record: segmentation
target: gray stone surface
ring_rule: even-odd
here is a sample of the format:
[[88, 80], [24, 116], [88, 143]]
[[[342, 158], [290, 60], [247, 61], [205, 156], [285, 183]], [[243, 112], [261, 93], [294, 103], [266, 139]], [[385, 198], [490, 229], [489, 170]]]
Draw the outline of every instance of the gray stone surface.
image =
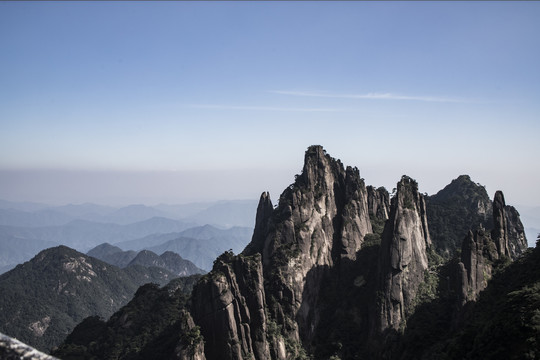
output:
[[28, 345], [25, 344], [16, 339], [10, 337], [0, 333], [0, 359], [5, 360], [59, 360], [56, 358], [41, 352]]

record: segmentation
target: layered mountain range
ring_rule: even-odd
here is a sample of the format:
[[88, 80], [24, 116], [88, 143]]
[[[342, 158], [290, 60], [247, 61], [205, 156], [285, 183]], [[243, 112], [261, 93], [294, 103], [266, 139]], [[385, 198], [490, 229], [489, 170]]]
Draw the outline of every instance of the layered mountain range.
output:
[[254, 223], [257, 201], [226, 201], [180, 205], [159, 205], [152, 207], [141, 205], [132, 205], [118, 209], [92, 204], [71, 205], [52, 207], [36, 204], [12, 203], [0, 200], [0, 274], [30, 259], [40, 251], [54, 246], [63, 245], [85, 252], [102, 243], [114, 244], [125, 250], [137, 250], [148, 249], [160, 254], [168, 250], [180, 253], [186, 258], [205, 270], [210, 270], [214, 259], [224, 251], [231, 248], [239, 252], [249, 243]]
[[[512, 357], [533, 358], [540, 356], [540, 319], [535, 315], [540, 309], [540, 274], [535, 265], [540, 257], [540, 249], [529, 250], [518, 212], [505, 204], [503, 193], [497, 191], [492, 202], [483, 187], [472, 182], [468, 176], [461, 176], [437, 194], [430, 197], [419, 193], [416, 181], [406, 176], [400, 179], [392, 197], [385, 189], [366, 186], [357, 168], [347, 167], [332, 157], [320, 146], [312, 146], [306, 151], [303, 171], [282, 194], [275, 207], [266, 191], [260, 198], [252, 240], [242, 253], [225, 252], [214, 261], [213, 269], [195, 284], [190, 301], [182, 302], [180, 315], [169, 326], [177, 330], [168, 333], [156, 324], [154, 337], [149, 337], [126, 357], [119, 356], [118, 344], [99, 346], [100, 333], [119, 327], [116, 321], [82, 324], [54, 354], [66, 359], [76, 353], [85, 358], [116, 358], [149, 359], [158, 343], [167, 343], [165, 357], [180, 359], [345, 359], [368, 358], [390, 359], [473, 358], [489, 353], [488, 358]], [[500, 328], [494, 336], [502, 342], [488, 353], [483, 347], [494, 342], [486, 334], [501, 322], [498, 312], [501, 308], [513, 315], [508, 323], [520, 330], [512, 336]], [[172, 301], [176, 295], [171, 294], [162, 301]], [[145, 307], [130, 310], [143, 314]], [[132, 334], [143, 328], [133, 325]], [[517, 294], [528, 294], [525, 299], [516, 298]], [[127, 335], [122, 344], [131, 344]]]

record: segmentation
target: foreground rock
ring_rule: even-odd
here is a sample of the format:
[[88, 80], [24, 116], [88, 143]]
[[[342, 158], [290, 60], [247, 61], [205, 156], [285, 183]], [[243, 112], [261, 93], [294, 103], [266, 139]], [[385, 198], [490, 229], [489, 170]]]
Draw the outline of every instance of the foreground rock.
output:
[[59, 360], [56, 358], [41, 352], [30, 346], [21, 342], [16, 339], [12, 338], [0, 333], [0, 359], [5, 360]]

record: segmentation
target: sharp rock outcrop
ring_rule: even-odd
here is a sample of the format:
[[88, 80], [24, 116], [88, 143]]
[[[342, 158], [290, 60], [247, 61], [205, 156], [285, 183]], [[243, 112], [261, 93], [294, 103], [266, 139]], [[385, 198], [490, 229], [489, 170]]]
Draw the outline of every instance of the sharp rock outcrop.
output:
[[380, 290], [382, 295], [379, 305], [380, 318], [378, 324], [378, 330], [383, 331], [387, 329], [398, 329], [403, 326], [408, 315], [412, 312], [413, 302], [419, 286], [424, 281], [424, 273], [428, 266], [427, 250], [431, 245], [426, 216], [426, 210], [423, 196], [418, 191], [418, 184], [412, 179], [404, 175], [397, 185], [397, 193], [392, 199], [390, 217], [384, 229], [379, 258], [379, 271], [381, 278]]
[[491, 233], [491, 238], [496, 244], [498, 253], [501, 255], [509, 256], [510, 252], [508, 244], [508, 226], [505, 208], [506, 206], [503, 193], [500, 191], [496, 191], [493, 202], [493, 215], [494, 227]]

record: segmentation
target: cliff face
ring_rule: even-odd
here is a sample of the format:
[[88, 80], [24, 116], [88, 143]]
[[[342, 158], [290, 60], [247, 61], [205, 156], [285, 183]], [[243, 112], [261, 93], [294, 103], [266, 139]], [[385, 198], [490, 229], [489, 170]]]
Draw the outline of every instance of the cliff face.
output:
[[527, 239], [526, 239], [524, 227], [520, 219], [519, 212], [512, 206], [507, 205], [505, 208], [505, 213], [507, 225], [508, 246], [510, 253], [510, 257], [515, 260], [516, 259], [523, 254], [528, 247]]
[[225, 253], [216, 260], [212, 272], [200, 280], [193, 292], [193, 301], [192, 312], [196, 323], [200, 326], [202, 334], [205, 340], [206, 355], [207, 359], [271, 359], [270, 350], [266, 335], [267, 329], [266, 307], [261, 258], [259, 253], [251, 257], [235, 256], [229, 253]]
[[459, 278], [461, 286], [460, 293], [462, 306], [468, 301], [475, 301], [479, 293], [485, 289], [492, 274], [492, 265], [500, 256], [495, 244], [487, 233], [482, 229], [474, 231], [470, 231], [464, 240], [462, 246], [461, 260], [458, 264]]
[[428, 267], [427, 248], [431, 245], [426, 216], [426, 211], [423, 196], [418, 193], [418, 187], [416, 182], [405, 175], [397, 185], [397, 192], [392, 201], [390, 216], [383, 233], [379, 259], [379, 271], [381, 278], [380, 286], [382, 297], [379, 306], [380, 317], [378, 323], [379, 332], [390, 328], [395, 330], [399, 329], [405, 319], [412, 311], [413, 302], [419, 286], [424, 281], [424, 272]]

